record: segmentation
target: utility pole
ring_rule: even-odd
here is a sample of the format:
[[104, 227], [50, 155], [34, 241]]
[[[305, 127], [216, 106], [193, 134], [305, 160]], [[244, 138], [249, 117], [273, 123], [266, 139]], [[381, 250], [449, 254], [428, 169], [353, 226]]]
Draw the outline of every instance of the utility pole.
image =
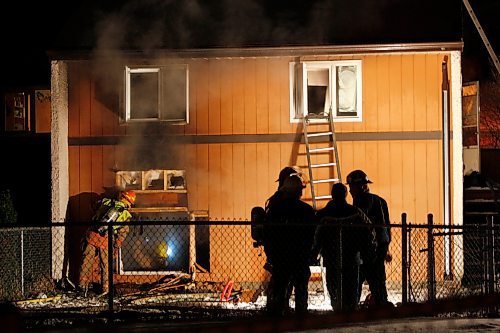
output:
[[495, 66], [497, 75], [500, 75], [500, 64], [499, 60], [482, 28], [468, 0], [462, 0], [478, 32], [479, 33], [484, 44], [487, 49], [490, 56]]

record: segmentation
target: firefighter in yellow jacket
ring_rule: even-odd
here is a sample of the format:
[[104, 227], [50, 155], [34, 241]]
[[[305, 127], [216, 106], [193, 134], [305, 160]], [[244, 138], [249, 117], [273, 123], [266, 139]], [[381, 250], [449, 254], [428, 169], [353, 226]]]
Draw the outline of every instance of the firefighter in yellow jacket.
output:
[[[94, 261], [97, 259], [99, 263], [102, 289], [102, 295], [108, 294], [108, 234], [107, 223], [114, 222], [128, 222], [132, 216], [128, 210], [135, 202], [136, 196], [135, 192], [131, 191], [124, 191], [120, 193], [118, 200], [107, 198], [103, 198], [98, 202], [99, 206], [93, 218], [94, 225], [87, 231], [85, 239], [82, 263], [80, 271], [79, 286], [86, 293], [91, 280]], [[117, 251], [121, 246], [129, 231], [129, 227], [127, 224], [113, 225], [113, 251]]]

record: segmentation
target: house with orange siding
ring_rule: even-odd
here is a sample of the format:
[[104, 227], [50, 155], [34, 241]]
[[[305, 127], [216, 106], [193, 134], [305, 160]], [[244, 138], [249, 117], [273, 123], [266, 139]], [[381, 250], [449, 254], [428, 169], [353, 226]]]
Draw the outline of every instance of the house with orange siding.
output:
[[[240, 263], [232, 272], [234, 279], [244, 280], [249, 276], [263, 277], [262, 266], [264, 258], [257, 259], [259, 249], [253, 247], [249, 227], [232, 228], [216, 222], [249, 220], [252, 207], [261, 206], [276, 189], [276, 178], [281, 168], [292, 164], [307, 168], [302, 121], [303, 115], [319, 109], [333, 115], [340, 163], [343, 176], [355, 169], [363, 169], [373, 181], [371, 190], [387, 199], [392, 224], [401, 224], [401, 213], [406, 213], [409, 222], [425, 225], [429, 213], [433, 214], [435, 224], [462, 225], [462, 200], [463, 164], [462, 160], [461, 61], [462, 42], [441, 42], [435, 43], [383, 44], [191, 49], [141, 52], [71, 53], [51, 53], [52, 139], [52, 221], [85, 221], [91, 218], [91, 205], [97, 196], [116, 186], [137, 189], [138, 197], [134, 213], [166, 217], [184, 212], [189, 219], [198, 214], [214, 223], [209, 228], [209, 254], [210, 278], [224, 280], [227, 262]], [[400, 257], [400, 237], [390, 246], [395, 258]], [[62, 274], [62, 261], [54, 261], [54, 278]], [[63, 253], [63, 242], [54, 240], [54, 254]], [[309, 183], [302, 197], [307, 202], [312, 202]], [[462, 264], [457, 259], [450, 268], [460, 274]], [[52, 236], [59, 241], [65, 232], [57, 230]], [[394, 273], [388, 277], [396, 281], [401, 277]], [[190, 253], [190, 264], [197, 260]], [[451, 245], [460, 248], [458, 241]]]

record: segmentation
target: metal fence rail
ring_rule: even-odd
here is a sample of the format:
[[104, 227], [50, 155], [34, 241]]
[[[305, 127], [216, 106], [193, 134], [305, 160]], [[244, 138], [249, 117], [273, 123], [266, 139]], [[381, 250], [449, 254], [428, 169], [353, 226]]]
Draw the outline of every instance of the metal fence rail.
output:
[[[90, 258], [82, 271], [86, 232], [90, 224], [63, 223], [37, 228], [0, 228], [0, 296], [2, 300], [14, 302], [23, 311], [50, 311], [57, 310], [83, 314], [103, 312], [115, 313], [125, 310], [151, 312], [174, 308], [178, 310], [178, 316], [194, 316], [191, 310], [196, 308], [213, 311], [231, 311], [233, 315], [264, 310], [270, 273], [265, 269], [266, 257], [262, 246], [256, 246], [251, 236], [251, 226], [249, 221], [211, 221], [163, 220], [130, 222], [128, 233], [121, 247], [116, 247], [111, 236], [100, 251], [96, 247], [86, 253]], [[389, 301], [395, 305], [462, 298], [475, 295], [487, 295], [500, 291], [500, 271], [497, 259], [499, 227], [495, 216], [490, 217], [485, 223], [463, 226], [450, 226], [434, 225], [431, 214], [425, 224], [408, 223], [403, 213], [401, 223], [392, 225], [392, 240], [389, 250], [391, 257], [385, 263]], [[311, 266], [312, 274], [309, 283], [309, 310], [331, 311], [330, 301], [323, 282], [324, 266]], [[364, 283], [360, 301], [364, 301], [369, 292], [369, 286]], [[108, 294], [100, 295], [104, 289], [110, 289]], [[112, 227], [107, 229], [108, 237], [113, 231]], [[289, 304], [294, 305], [293, 292]], [[289, 244], [291, 251], [295, 244]]]

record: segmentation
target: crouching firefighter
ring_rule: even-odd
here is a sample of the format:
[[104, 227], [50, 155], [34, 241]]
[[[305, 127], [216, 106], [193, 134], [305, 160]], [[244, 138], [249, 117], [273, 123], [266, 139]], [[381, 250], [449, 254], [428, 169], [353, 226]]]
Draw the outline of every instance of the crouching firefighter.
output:
[[114, 256], [116, 255], [129, 231], [129, 227], [126, 223], [133, 217], [128, 210], [135, 203], [136, 195], [134, 191], [122, 191], [119, 195], [119, 199], [102, 198], [98, 203], [96, 212], [92, 219], [94, 223], [87, 231], [83, 244], [83, 257], [80, 271], [79, 286], [85, 293], [86, 296], [92, 277], [92, 273], [95, 260], [98, 260], [101, 284], [101, 296], [105, 295], [109, 292], [108, 277], [108, 223], [124, 223], [117, 225], [113, 225], [113, 246]]

